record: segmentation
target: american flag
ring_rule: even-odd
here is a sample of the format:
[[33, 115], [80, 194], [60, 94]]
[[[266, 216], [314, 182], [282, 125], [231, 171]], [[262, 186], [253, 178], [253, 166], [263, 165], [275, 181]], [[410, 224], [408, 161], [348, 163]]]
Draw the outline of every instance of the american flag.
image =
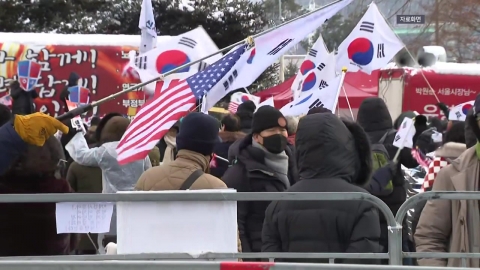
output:
[[241, 104], [231, 101], [230, 102], [228, 107], [228, 111], [229, 111], [234, 114], [237, 112], [238, 106]]
[[430, 164], [432, 161], [432, 159], [424, 154], [417, 146], [416, 148], [412, 149], [411, 152], [412, 156], [417, 162], [417, 163], [423, 167], [428, 168]]
[[[234, 66], [245, 51], [248, 45], [242, 45], [237, 48], [219, 60], [202, 71], [183, 80], [172, 80], [167, 89], [160, 91], [156, 91], [154, 98], [145, 103], [129, 126], [117, 147], [118, 161], [121, 165], [138, 160], [144, 159], [149, 152], [177, 121], [188, 113], [195, 105], [197, 101], [214, 88], [228, 85], [229, 76]], [[157, 88], [163, 85], [163, 83], [157, 83]]]
[[2, 104], [6, 106], [11, 106], [12, 104], [12, 99], [10, 95], [7, 95], [0, 98], [0, 104]]

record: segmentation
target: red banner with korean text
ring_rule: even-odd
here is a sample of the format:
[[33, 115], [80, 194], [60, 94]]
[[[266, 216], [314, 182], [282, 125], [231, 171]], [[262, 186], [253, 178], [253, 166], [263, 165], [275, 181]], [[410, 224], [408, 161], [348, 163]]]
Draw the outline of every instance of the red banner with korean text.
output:
[[[36, 59], [42, 66], [41, 77], [35, 89], [40, 96], [35, 101], [36, 110], [56, 117], [65, 111], [64, 105], [59, 98], [61, 92], [68, 83], [68, 79], [71, 72], [75, 72], [81, 77], [80, 85], [89, 89], [91, 94], [90, 101], [95, 101], [132, 86], [139, 82], [136, 78], [122, 77], [123, 66], [128, 62], [128, 52], [138, 48], [127, 46], [87, 46], [65, 45], [49, 45], [45, 46], [29, 45], [7, 42], [9, 43], [0, 43], [0, 97], [7, 95], [9, 91], [8, 86], [11, 81], [16, 79], [17, 61], [28, 59]], [[138, 107], [144, 103], [144, 92], [140, 89], [124, 95], [119, 98], [101, 105], [98, 109], [94, 110], [93, 114], [100, 115], [111, 112], [118, 112], [128, 116], [134, 116]]]
[[[413, 74], [405, 73], [404, 86], [403, 111], [416, 111], [429, 117], [445, 117], [436, 105], [437, 102], [426, 81], [427, 80], [435, 91], [435, 93], [440, 100], [448, 106], [452, 107], [459, 104], [473, 100], [480, 91], [480, 75], [439, 74], [432, 71], [419, 71]], [[426, 76], [422, 76], [422, 72]]]

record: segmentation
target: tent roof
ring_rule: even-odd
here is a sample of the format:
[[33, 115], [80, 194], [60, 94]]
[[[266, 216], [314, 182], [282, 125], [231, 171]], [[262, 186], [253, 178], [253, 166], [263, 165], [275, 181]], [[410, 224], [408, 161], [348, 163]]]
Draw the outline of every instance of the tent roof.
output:
[[[345, 78], [344, 85], [345, 92], [342, 90], [340, 93], [339, 102], [340, 108], [348, 108], [348, 101], [352, 108], [358, 108], [363, 100], [365, 98], [379, 95], [378, 94], [378, 80], [379, 72], [375, 70], [372, 74], [368, 74], [361, 72], [355, 72], [347, 73]], [[292, 100], [292, 95], [291, 86], [295, 78], [295, 75], [284, 82], [278, 85], [255, 94], [260, 97], [262, 101], [270, 97], [274, 96], [275, 106], [279, 109]], [[347, 95], [345, 96], [346, 91]]]

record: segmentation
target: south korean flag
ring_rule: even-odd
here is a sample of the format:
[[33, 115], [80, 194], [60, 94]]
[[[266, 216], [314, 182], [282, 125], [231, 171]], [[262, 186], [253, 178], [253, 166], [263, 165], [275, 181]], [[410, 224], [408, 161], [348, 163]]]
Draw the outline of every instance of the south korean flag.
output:
[[324, 43], [322, 36], [320, 35], [318, 39], [310, 50], [300, 66], [295, 79], [291, 86], [294, 98], [294, 100], [298, 100], [302, 93], [318, 90], [328, 87], [331, 82], [336, 76], [336, 68], [335, 53], [329, 53]]
[[351, 33], [340, 45], [338, 49], [337, 60], [337, 71], [340, 71], [343, 67], [347, 68], [348, 72], [352, 72], [361, 71], [369, 74], [373, 71], [385, 67], [390, 61], [404, 46], [402, 42], [391, 29], [378, 9], [375, 3], [372, 2], [364, 15]]
[[[196, 61], [213, 53], [219, 50], [218, 48], [210, 37], [201, 26], [195, 29], [178, 36], [176, 36], [160, 44], [154, 49], [140, 55], [135, 58], [135, 66], [141, 70], [146, 70], [151, 73], [164, 74], [189, 63]], [[176, 73], [188, 72], [193, 74], [206, 68], [207, 65], [213, 63], [222, 57], [221, 53], [209, 58], [199, 63], [180, 69]]]
[[336, 106], [338, 102], [338, 98], [340, 89], [340, 85], [343, 84], [342, 76], [338, 76], [331, 80], [329, 85], [321, 90], [311, 91], [305, 92], [301, 94], [299, 98], [291, 102], [286, 105], [280, 110], [284, 116], [301, 116], [307, 114], [309, 110], [315, 108], [319, 107], [323, 107], [330, 110], [335, 113]]

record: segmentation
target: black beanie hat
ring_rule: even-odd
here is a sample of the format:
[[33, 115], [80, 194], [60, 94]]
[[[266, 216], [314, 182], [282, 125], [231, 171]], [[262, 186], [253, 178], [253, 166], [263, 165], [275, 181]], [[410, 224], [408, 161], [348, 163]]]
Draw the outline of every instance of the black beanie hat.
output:
[[316, 107], [311, 109], [310, 109], [307, 114], [308, 115], [319, 113], [332, 113], [332, 111], [326, 108], [322, 107]]
[[106, 114], [100, 121], [97, 126], [97, 128], [95, 132], [95, 140], [98, 142], [100, 142], [101, 134], [104, 127], [108, 121], [112, 118], [116, 116], [122, 116], [122, 114], [114, 112], [112, 113]]
[[252, 128], [252, 133], [257, 134], [265, 130], [276, 127], [281, 127], [286, 128], [286, 119], [281, 112], [277, 109], [269, 105], [260, 107], [253, 115]]
[[240, 104], [237, 109], [237, 112], [249, 112], [253, 114], [255, 112], [256, 108], [256, 106], [254, 102], [250, 100], [249, 100]]
[[218, 132], [219, 134], [219, 125], [217, 120], [211, 116], [202, 113], [192, 112], [182, 119], [180, 126], [180, 130], [176, 138], [176, 146], [178, 151], [183, 149], [199, 153], [206, 156], [211, 155], [213, 152], [215, 144], [219, 141]]

